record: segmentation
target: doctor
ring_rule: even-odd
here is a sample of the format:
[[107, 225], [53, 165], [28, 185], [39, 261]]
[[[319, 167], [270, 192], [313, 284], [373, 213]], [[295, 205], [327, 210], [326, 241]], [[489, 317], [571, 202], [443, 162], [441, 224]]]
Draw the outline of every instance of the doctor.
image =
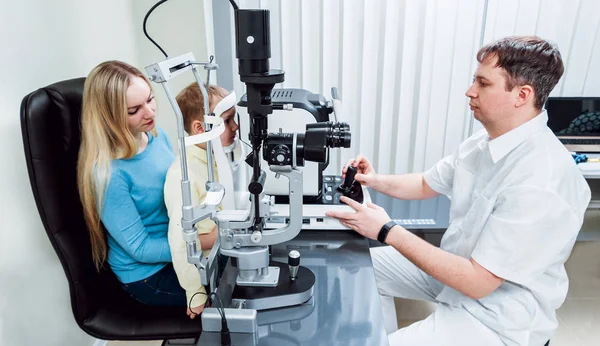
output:
[[[484, 46], [477, 54], [478, 65], [472, 84], [466, 93], [475, 117], [485, 128], [461, 143], [456, 151], [422, 174], [378, 175], [367, 159], [361, 156], [347, 162], [358, 168], [357, 180], [366, 186], [400, 199], [425, 199], [444, 194], [451, 198], [450, 224], [438, 249], [392, 222], [385, 210], [373, 204], [365, 206], [348, 199], [343, 200], [355, 209], [355, 213], [329, 212], [331, 216], [363, 235], [389, 245], [372, 249], [374, 271], [384, 310], [384, 318], [391, 345], [494, 345], [542, 346], [550, 339], [557, 326], [556, 311], [566, 299], [568, 280], [564, 265], [571, 252], [590, 198], [590, 190], [570, 155], [546, 124], [548, 119], [543, 104], [563, 73], [563, 63], [557, 47], [537, 37], [507, 37]], [[438, 303], [433, 315], [398, 331], [392, 297], [426, 300]]]

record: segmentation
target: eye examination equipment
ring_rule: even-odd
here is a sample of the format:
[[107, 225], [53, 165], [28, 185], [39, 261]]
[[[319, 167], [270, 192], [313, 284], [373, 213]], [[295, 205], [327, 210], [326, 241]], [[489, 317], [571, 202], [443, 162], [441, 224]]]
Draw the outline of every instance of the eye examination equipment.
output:
[[[343, 194], [363, 203], [369, 195], [349, 173], [344, 181], [338, 176], [323, 176], [323, 170], [328, 166], [330, 149], [351, 147], [351, 136], [349, 124], [328, 119], [330, 114], [340, 118], [341, 103], [335, 89], [333, 102], [301, 89], [273, 89], [275, 85], [284, 81], [284, 71], [269, 68], [270, 51], [269, 10], [244, 10], [235, 8], [236, 50], [240, 79], [246, 85], [246, 93], [238, 104], [247, 123], [240, 128], [248, 131], [249, 153], [242, 162], [230, 163], [219, 138], [225, 126], [219, 115], [230, 108], [236, 97], [234, 92], [221, 101], [210, 115], [207, 89], [211, 75], [218, 67], [213, 61], [199, 62], [189, 53], [147, 66], [146, 71], [151, 81], [162, 85], [177, 118], [178, 147], [181, 158], [182, 226], [189, 262], [197, 267], [201, 280], [213, 302], [213, 306], [205, 308], [201, 315], [203, 331], [199, 345], [227, 329], [229, 333], [242, 335], [243, 344], [256, 345], [259, 339], [259, 311], [265, 311], [263, 319], [279, 323], [296, 320], [313, 312], [316, 274], [304, 265], [300, 251], [290, 250], [284, 255], [270, 247], [293, 241], [312, 220], [320, 220], [321, 229], [327, 229], [324, 219], [325, 207], [351, 209], [338, 201]], [[183, 117], [168, 83], [171, 79], [191, 71], [204, 97], [204, 127], [207, 131], [199, 135], [185, 136]], [[186, 158], [186, 146], [206, 142], [208, 175], [206, 199], [200, 206], [192, 206]], [[210, 217], [217, 225], [218, 238], [207, 258], [198, 247], [198, 234], [193, 224]], [[313, 205], [318, 212], [311, 216], [304, 207]], [[343, 228], [337, 221], [328, 220], [334, 230]], [[201, 68], [206, 72], [206, 87], [200, 75]], [[226, 255], [230, 260], [223, 264], [219, 259]], [[215, 181], [215, 161], [219, 180]]]
[[[340, 197], [345, 195], [362, 203], [370, 200], [367, 190], [362, 188], [356, 181], [352, 190], [339, 190], [343, 178], [336, 175], [327, 175], [323, 173], [329, 164], [329, 153], [323, 140], [324, 136], [318, 136], [319, 132], [327, 131], [344, 136], [339, 138], [343, 147], [350, 142], [349, 128], [343, 123], [336, 123], [330, 118], [334, 115], [334, 120], [342, 119], [341, 106], [335, 87], [332, 91], [333, 101], [327, 101], [324, 97], [302, 89], [274, 89], [271, 98], [274, 107], [273, 113], [269, 115], [268, 128], [270, 133], [274, 133], [266, 144], [262, 164], [266, 166], [273, 164], [278, 154], [283, 158], [289, 153], [293, 154], [290, 148], [293, 138], [284, 134], [306, 128], [306, 134], [299, 137], [300, 143], [297, 154], [300, 159], [305, 154], [316, 159], [297, 162], [303, 166], [303, 184], [302, 229], [347, 229], [336, 220], [325, 218], [325, 212], [331, 210], [351, 211], [351, 209], [340, 202]], [[274, 197], [275, 203], [271, 210], [275, 213], [266, 220], [266, 227], [275, 228], [289, 220], [289, 188], [285, 179], [276, 179], [279, 175], [275, 172], [266, 170], [265, 193]], [[238, 104], [242, 129], [248, 128], [248, 118], [247, 99], [244, 95]]]

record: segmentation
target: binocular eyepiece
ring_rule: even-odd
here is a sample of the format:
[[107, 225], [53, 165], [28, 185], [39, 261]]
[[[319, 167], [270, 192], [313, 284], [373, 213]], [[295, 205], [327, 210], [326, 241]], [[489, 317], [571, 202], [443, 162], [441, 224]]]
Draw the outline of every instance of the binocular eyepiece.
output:
[[328, 148], [349, 148], [351, 145], [351, 137], [350, 128], [347, 123], [335, 123], [330, 121], [311, 124], [306, 124], [306, 133], [283, 133], [269, 134], [264, 142], [263, 157], [270, 165], [280, 165], [278, 166], [293, 165], [298, 166], [303, 167], [305, 160], [314, 162], [325, 163], [328, 159]]
[[349, 124], [343, 122], [339, 123], [329, 122], [320, 122], [322, 123], [307, 124], [306, 129], [305, 138], [313, 135], [316, 136], [324, 136], [327, 140], [327, 147], [332, 148], [350, 148], [351, 144], [351, 136]]

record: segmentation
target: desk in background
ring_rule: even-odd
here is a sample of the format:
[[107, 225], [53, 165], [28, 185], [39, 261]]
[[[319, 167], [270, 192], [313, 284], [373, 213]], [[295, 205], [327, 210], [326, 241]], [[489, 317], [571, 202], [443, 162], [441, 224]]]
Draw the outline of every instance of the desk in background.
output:
[[[600, 162], [583, 162], [578, 164], [580, 170], [586, 179], [600, 179]], [[587, 159], [600, 159], [600, 153], [586, 153]]]
[[411, 230], [417, 230], [419, 229], [432, 231], [439, 230], [445, 230], [449, 225], [449, 219], [450, 201], [446, 196], [442, 195], [426, 200], [399, 200], [368, 188], [373, 203], [385, 209], [390, 217], [399, 224], [405, 228]]
[[[589, 180], [595, 180], [600, 179], [600, 162], [585, 162], [577, 164], [584, 177]], [[588, 181], [592, 190], [592, 199], [587, 209], [600, 209], [600, 199], [594, 199], [593, 186], [595, 182], [592, 181]], [[600, 159], [600, 154], [585, 154], [590, 159]]]

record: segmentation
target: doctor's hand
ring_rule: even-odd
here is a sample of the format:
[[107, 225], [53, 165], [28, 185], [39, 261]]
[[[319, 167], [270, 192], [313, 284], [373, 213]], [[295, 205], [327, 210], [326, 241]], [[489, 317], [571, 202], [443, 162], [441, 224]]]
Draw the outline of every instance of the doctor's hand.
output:
[[350, 159], [345, 165], [342, 171], [342, 176], [344, 179], [349, 165], [351, 165], [357, 168], [357, 173], [355, 176], [355, 180], [359, 182], [362, 186], [373, 187], [376, 183], [378, 176], [368, 159], [361, 155], [357, 155], [356, 159]]
[[198, 316], [200, 315], [204, 308], [204, 304], [203, 304], [196, 307], [192, 307], [191, 310], [188, 306], [187, 311], [187, 315], [191, 318], [189, 319], [194, 319], [198, 314]]
[[347, 197], [341, 197], [340, 200], [348, 205], [356, 211], [354, 212], [347, 212], [331, 211], [326, 213], [326, 216], [338, 219], [343, 225], [356, 231], [366, 237], [376, 240], [380, 230], [385, 224], [391, 220], [386, 211], [382, 208], [372, 203], [368, 203], [367, 206], [361, 204]]

